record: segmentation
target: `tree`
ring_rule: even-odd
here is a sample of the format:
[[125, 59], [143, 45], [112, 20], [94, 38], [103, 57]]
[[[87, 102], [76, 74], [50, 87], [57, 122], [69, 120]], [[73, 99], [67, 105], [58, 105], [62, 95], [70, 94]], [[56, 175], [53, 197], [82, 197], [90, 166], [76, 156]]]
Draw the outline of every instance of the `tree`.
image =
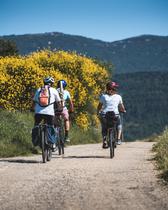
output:
[[2, 57], [16, 55], [18, 54], [18, 50], [16, 46], [15, 42], [9, 40], [1, 39], [0, 40], [0, 56], [4, 56]]

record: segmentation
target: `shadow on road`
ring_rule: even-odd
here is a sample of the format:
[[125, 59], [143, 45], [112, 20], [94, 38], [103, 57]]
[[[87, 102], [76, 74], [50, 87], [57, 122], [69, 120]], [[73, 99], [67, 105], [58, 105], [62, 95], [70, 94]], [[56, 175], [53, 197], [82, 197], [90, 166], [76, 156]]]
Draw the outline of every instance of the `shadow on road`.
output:
[[0, 162], [4, 162], [15, 163], [23, 163], [21, 164], [27, 163], [25, 164], [29, 163], [31, 164], [34, 163], [41, 163], [41, 161], [31, 160], [17, 159], [3, 159], [5, 160], [0, 160]]
[[89, 158], [97, 158], [95, 159], [99, 158], [103, 159], [102, 158], [108, 159], [111, 157], [105, 156], [99, 156], [87, 155], [89, 156], [85, 155], [87, 156], [83, 155], [85, 156], [72, 156], [62, 157], [65, 158], [74, 159], [72, 158], [76, 159], [75, 158], [80, 159], [84, 158], [82, 159]]

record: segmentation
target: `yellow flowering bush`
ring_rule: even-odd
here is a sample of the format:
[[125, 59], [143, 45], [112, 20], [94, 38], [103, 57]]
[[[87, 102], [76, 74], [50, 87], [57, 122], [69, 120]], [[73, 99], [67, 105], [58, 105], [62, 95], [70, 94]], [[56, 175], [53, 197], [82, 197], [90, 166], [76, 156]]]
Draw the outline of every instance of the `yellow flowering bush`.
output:
[[[74, 52], [58, 51], [54, 52], [47, 50], [42, 51], [33, 53], [27, 56], [0, 57], [0, 94], [1, 92], [0, 104], [1, 108], [12, 110], [29, 110], [31, 105], [32, 97], [33, 94], [37, 88], [43, 85], [43, 78], [49, 75], [53, 77], [57, 83], [58, 80], [63, 79], [67, 81], [69, 87], [67, 87], [71, 94], [75, 107], [75, 119], [77, 124], [81, 125], [85, 125], [84, 128], [85, 130], [92, 121], [92, 116], [95, 112], [97, 104], [97, 97], [102, 89], [108, 78], [108, 74], [106, 69], [98, 64], [92, 59], [88, 58], [84, 56], [78, 55]], [[79, 123], [79, 117], [81, 121], [85, 123]]]
[[89, 126], [89, 122], [88, 115], [87, 113], [80, 113], [76, 118], [76, 123], [77, 125], [85, 130], [87, 130]]

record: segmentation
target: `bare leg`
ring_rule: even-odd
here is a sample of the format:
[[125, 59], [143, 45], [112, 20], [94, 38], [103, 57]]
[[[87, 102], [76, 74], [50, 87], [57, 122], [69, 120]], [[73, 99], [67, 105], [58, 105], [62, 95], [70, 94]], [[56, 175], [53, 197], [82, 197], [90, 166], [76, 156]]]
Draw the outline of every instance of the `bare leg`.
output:
[[120, 130], [118, 130], [118, 139], [121, 139], [121, 135], [122, 131]]
[[69, 138], [68, 134], [69, 135], [70, 124], [69, 120], [66, 120], [65, 123], [65, 141], [68, 142], [70, 141]]

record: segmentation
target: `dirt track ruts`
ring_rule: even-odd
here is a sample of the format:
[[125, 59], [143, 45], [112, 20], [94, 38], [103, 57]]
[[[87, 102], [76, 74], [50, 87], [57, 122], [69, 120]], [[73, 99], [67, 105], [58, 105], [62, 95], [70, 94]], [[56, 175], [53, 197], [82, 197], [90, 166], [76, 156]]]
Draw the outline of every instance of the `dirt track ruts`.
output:
[[41, 156], [25, 157], [20, 157], [0, 159], [0, 210], [52, 210], [56, 209], [61, 210], [145, 210], [157, 210], [168, 209], [168, 187], [163, 185], [158, 178], [158, 172], [155, 168], [154, 161], [151, 161], [153, 157], [151, 150], [153, 143], [147, 142], [134, 142], [126, 143], [117, 147], [114, 159], [109, 159], [109, 150], [101, 148], [101, 144], [70, 146], [65, 149], [65, 156], [61, 157], [54, 153], [51, 162], [44, 164], [41, 161]]

